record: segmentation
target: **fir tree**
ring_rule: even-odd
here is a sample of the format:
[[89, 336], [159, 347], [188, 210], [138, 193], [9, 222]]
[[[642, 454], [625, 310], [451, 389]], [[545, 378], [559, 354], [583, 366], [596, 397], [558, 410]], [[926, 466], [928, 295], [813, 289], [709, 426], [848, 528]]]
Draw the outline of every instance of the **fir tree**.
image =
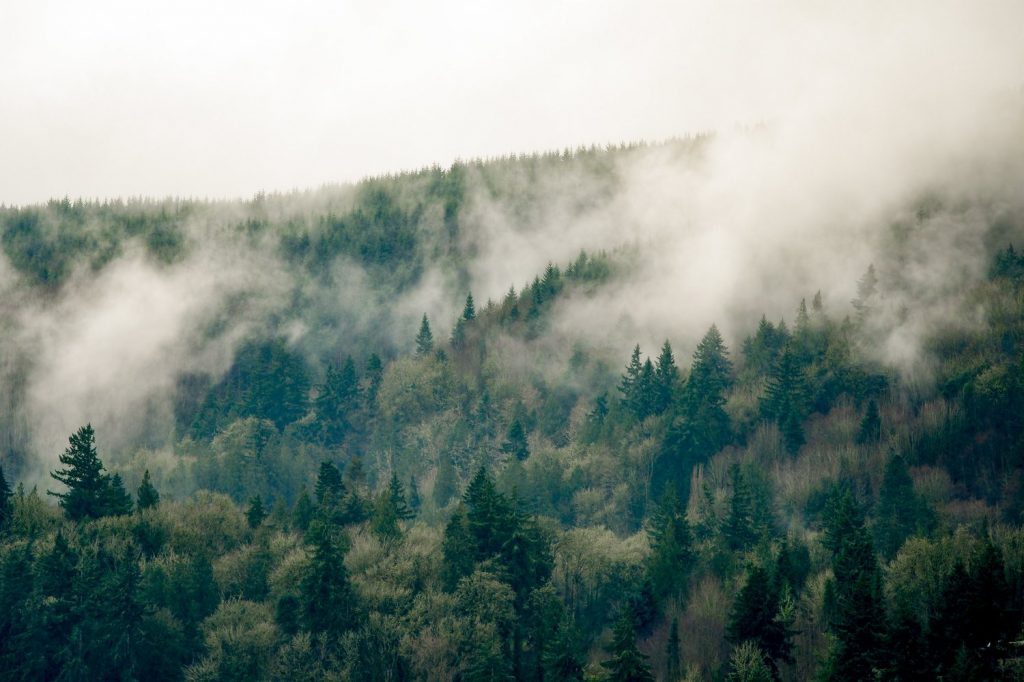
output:
[[619, 389], [624, 403], [628, 406], [632, 406], [634, 403], [637, 389], [643, 367], [641, 360], [640, 346], [637, 344], [632, 352], [630, 360], [626, 367], [625, 373], [622, 377], [619, 385]]
[[608, 671], [608, 682], [653, 682], [654, 678], [646, 662], [646, 657], [639, 651], [636, 641], [636, 630], [633, 615], [629, 609], [622, 609], [614, 628], [610, 652], [611, 658], [602, 664]]
[[681, 645], [677, 617], [672, 617], [668, 638], [666, 645], [666, 680], [669, 682], [675, 682], [679, 679], [681, 672]]
[[340, 445], [353, 427], [353, 418], [360, 405], [360, 393], [359, 380], [353, 359], [349, 355], [340, 370], [333, 365], [328, 367], [325, 381], [316, 400], [316, 409], [321, 431], [321, 437], [324, 444], [332, 447]]
[[266, 513], [261, 499], [259, 495], [253, 495], [250, 499], [246, 514], [248, 526], [252, 529], [258, 528], [266, 517]]
[[745, 551], [752, 546], [757, 537], [755, 527], [753, 495], [749, 484], [738, 464], [733, 464], [730, 468], [730, 478], [732, 491], [729, 504], [729, 510], [722, 530], [729, 550], [740, 552]]
[[906, 539], [918, 531], [927, 529], [929, 513], [925, 503], [916, 492], [904, 459], [899, 455], [894, 455], [886, 464], [876, 509], [875, 538], [880, 554], [886, 558], [893, 558]]
[[13, 505], [12, 501], [13, 495], [4, 474], [2, 465], [0, 465], [0, 532], [4, 531], [13, 514]]
[[338, 503], [344, 495], [344, 486], [341, 473], [334, 464], [328, 461], [322, 461], [319, 470], [315, 490], [316, 499], [319, 504], [332, 503]]
[[692, 532], [673, 490], [669, 488], [665, 492], [651, 519], [648, 532], [651, 539], [651, 551], [647, 558], [646, 573], [656, 600], [685, 598], [690, 573], [696, 556], [693, 546]]
[[781, 612], [781, 595], [778, 582], [761, 566], [755, 566], [749, 571], [745, 585], [736, 597], [727, 627], [727, 638], [732, 642], [738, 644], [749, 640], [754, 642], [763, 653], [772, 670], [773, 678], [778, 676], [778, 662], [792, 662], [792, 632]]
[[137, 507], [140, 511], [157, 506], [160, 500], [159, 494], [155, 487], [151, 483], [149, 470], [147, 468], [144, 473], [143, 479], [137, 491]]
[[860, 425], [856, 440], [858, 444], [876, 443], [880, 438], [881, 432], [881, 423], [878, 406], [877, 402], [872, 398], [868, 403], [865, 413]]
[[583, 667], [584, 663], [582, 648], [579, 641], [579, 635], [575, 625], [569, 616], [565, 616], [561, 620], [552, 640], [544, 651], [543, 660], [544, 670], [548, 679], [562, 681], [580, 681], [584, 680]]
[[424, 357], [430, 354], [433, 349], [433, 335], [431, 331], [428, 319], [424, 313], [418, 333], [415, 340], [416, 350], [417, 357]]
[[519, 461], [525, 461], [529, 456], [529, 451], [527, 437], [521, 422], [518, 418], [514, 418], [510, 424], [506, 439], [501, 448], [504, 453], [512, 455]]
[[52, 477], [67, 486], [67, 493], [47, 493], [58, 497], [60, 505], [71, 520], [94, 519], [105, 515], [121, 513], [126, 497], [129, 513], [131, 508], [131, 502], [121, 485], [119, 490], [112, 485], [113, 479], [104, 472], [104, 467], [96, 452], [94, 431], [90, 425], [85, 425], [69, 438], [69, 446], [58, 458], [66, 468], [51, 472]]
[[105, 502], [103, 515], [126, 515], [132, 512], [134, 505], [131, 497], [124, 487], [123, 481], [120, 475], [115, 473], [108, 480], [108, 485], [105, 492]]
[[303, 485], [296, 500], [292, 513], [292, 519], [295, 527], [303, 532], [307, 531], [315, 515], [315, 508], [306, 488]]
[[660, 414], [668, 410], [672, 404], [677, 385], [679, 381], [679, 371], [676, 365], [670, 344], [666, 339], [663, 345], [656, 364], [654, 380], [654, 395], [653, 414]]
[[475, 308], [472, 293], [468, 293], [461, 319], [467, 322], [474, 320], [476, 316]]
[[335, 642], [344, 632], [358, 624], [356, 596], [350, 582], [339, 543], [325, 527], [314, 529], [314, 552], [300, 584], [300, 601], [304, 625], [312, 634], [323, 634]]
[[418, 482], [415, 475], [411, 473], [409, 481], [409, 497], [408, 504], [410, 509], [414, 516], [419, 512], [422, 504], [421, 498], [419, 493]]
[[415, 517], [415, 513], [410, 508], [406, 498], [405, 491], [396, 474], [393, 472], [389, 482], [387, 494], [389, 503], [395, 511], [395, 516], [400, 520], [406, 521]]

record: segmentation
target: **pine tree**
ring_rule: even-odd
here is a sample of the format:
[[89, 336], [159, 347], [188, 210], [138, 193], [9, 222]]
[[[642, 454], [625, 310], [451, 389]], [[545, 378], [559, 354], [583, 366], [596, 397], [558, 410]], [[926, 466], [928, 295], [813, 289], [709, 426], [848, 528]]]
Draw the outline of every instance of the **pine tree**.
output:
[[626, 367], [625, 374], [622, 376], [619, 387], [623, 402], [629, 407], [635, 403], [637, 389], [643, 367], [641, 360], [640, 346], [637, 344], [632, 352], [630, 360]]
[[474, 320], [476, 316], [475, 308], [472, 293], [468, 293], [461, 319], [467, 322]]
[[745, 551], [753, 545], [757, 537], [755, 527], [753, 495], [749, 484], [742, 472], [738, 464], [733, 464], [729, 469], [732, 491], [729, 504], [729, 510], [722, 530], [729, 550], [739, 552]]
[[70, 520], [94, 519], [105, 515], [112, 509], [111, 479], [104, 471], [104, 467], [96, 452], [94, 431], [88, 423], [69, 438], [69, 446], [59, 457], [60, 462], [67, 467], [50, 473], [52, 477], [67, 487], [67, 492], [63, 493], [48, 492], [48, 494], [58, 497], [60, 505]]
[[266, 513], [261, 499], [259, 495], [253, 495], [250, 499], [246, 514], [247, 523], [252, 530], [258, 528], [266, 517]]
[[419, 493], [418, 482], [415, 475], [411, 473], [409, 483], [409, 507], [413, 514], [414, 515], [418, 513], [422, 504], [421, 498]]
[[506, 439], [501, 448], [504, 453], [512, 455], [519, 461], [525, 461], [529, 456], [529, 451], [527, 437], [521, 422], [518, 418], [514, 418], [511, 423], [507, 434]]
[[773, 677], [778, 675], [778, 662], [792, 662], [792, 631], [781, 614], [781, 595], [778, 582], [761, 566], [754, 566], [748, 574], [746, 582], [735, 600], [727, 627], [727, 639], [736, 644], [749, 640], [757, 644], [772, 669]]
[[303, 485], [296, 500], [292, 513], [292, 517], [294, 526], [303, 532], [307, 531], [315, 515], [315, 508], [306, 488]]
[[544, 651], [543, 662], [546, 679], [562, 681], [580, 681], [584, 680], [583, 667], [584, 663], [582, 650], [576, 626], [569, 616], [565, 616], [561, 620], [552, 640]]
[[433, 498], [435, 505], [439, 508], [446, 506], [450, 500], [454, 497], [457, 491], [456, 473], [451, 455], [445, 452], [438, 454], [438, 461], [433, 490]]
[[654, 380], [654, 397], [653, 414], [660, 414], [668, 410], [672, 404], [679, 378], [679, 371], [676, 365], [670, 344], [666, 339], [664, 343], [656, 364]]
[[13, 514], [13, 505], [12, 501], [13, 495], [4, 474], [2, 465], [0, 465], [0, 534], [4, 531]]
[[875, 538], [880, 554], [886, 558], [893, 558], [906, 539], [927, 525], [927, 509], [924, 502], [916, 492], [904, 459], [899, 455], [894, 455], [886, 464], [876, 510]]
[[464, 349], [466, 345], [466, 331], [465, 333], [466, 322], [463, 318], [459, 318], [456, 322], [451, 335], [450, 342], [451, 347], [456, 351], [459, 351]]
[[353, 417], [359, 409], [361, 402], [359, 380], [352, 357], [348, 356], [340, 371], [334, 364], [328, 367], [324, 383], [316, 400], [316, 409], [321, 431], [321, 439], [326, 446], [338, 446], [343, 442], [346, 436], [353, 428]]
[[442, 582], [445, 589], [450, 592], [455, 590], [460, 580], [473, 572], [475, 566], [476, 542], [470, 529], [466, 510], [464, 504], [459, 504], [446, 525], [442, 545], [442, 555], [443, 559], [441, 571]]
[[315, 496], [317, 501], [320, 505], [340, 502], [343, 496], [345, 491], [341, 473], [333, 463], [328, 461], [322, 461], [319, 470], [315, 490]]
[[668, 487], [650, 520], [648, 533], [651, 539], [651, 550], [646, 562], [646, 575], [656, 600], [685, 598], [690, 573], [696, 557], [691, 529], [674, 491]]
[[808, 396], [805, 375], [791, 343], [786, 345], [773, 369], [760, 404], [760, 410], [763, 417], [776, 421], [782, 430], [788, 452], [794, 453], [803, 445], [804, 437], [801, 423], [806, 415]]
[[698, 345], [693, 357], [690, 375], [685, 388], [684, 395], [682, 430], [677, 434], [679, 446], [693, 453], [697, 461], [701, 461], [715, 453], [731, 440], [731, 426], [729, 416], [725, 411], [726, 393], [733, 386], [732, 364], [728, 357], [728, 351], [716, 326], [712, 325]]
[[608, 670], [608, 682], [653, 682], [654, 678], [646, 662], [646, 657], [639, 651], [636, 641], [636, 631], [633, 616], [629, 609], [622, 609], [614, 627], [613, 638], [610, 651], [611, 659], [601, 664]]
[[404, 488], [397, 477], [396, 473], [393, 473], [389, 482], [388, 489], [388, 496], [389, 504], [394, 508], [396, 517], [400, 520], [406, 521], [415, 517], [415, 513], [410, 508], [407, 502]]
[[677, 682], [681, 673], [681, 645], [677, 618], [673, 617], [671, 622], [669, 634], [666, 645], [666, 680], [669, 682]]
[[424, 357], [431, 353], [433, 349], [433, 338], [428, 319], [424, 313], [419, 330], [415, 340], [416, 350], [417, 357]]
[[134, 506], [131, 496], [126, 490], [120, 475], [115, 473], [108, 480], [108, 485], [106, 489], [103, 515], [124, 515], [131, 514]]
[[877, 288], [877, 282], [878, 282], [873, 264], [870, 264], [865, 274], [859, 279], [857, 285], [857, 297], [851, 302], [856, 311], [858, 321], [862, 320], [870, 310]]
[[345, 632], [357, 624], [357, 604], [355, 592], [350, 582], [339, 545], [327, 528], [320, 527], [313, 530], [315, 535], [313, 555], [300, 583], [300, 600], [304, 625], [312, 634], [325, 634], [329, 640], [336, 641]]
[[872, 398], [868, 403], [864, 416], [861, 422], [856, 440], [858, 444], [876, 443], [880, 438], [881, 432], [881, 423], [878, 406], [877, 402]]
[[155, 487], [151, 483], [149, 470], [146, 468], [142, 482], [137, 491], [137, 507], [139, 511], [158, 506], [160, 499], [159, 494]]

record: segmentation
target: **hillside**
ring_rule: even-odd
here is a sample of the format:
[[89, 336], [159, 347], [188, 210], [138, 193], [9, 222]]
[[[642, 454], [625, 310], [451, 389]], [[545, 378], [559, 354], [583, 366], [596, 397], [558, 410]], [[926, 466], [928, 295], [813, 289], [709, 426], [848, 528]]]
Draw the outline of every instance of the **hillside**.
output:
[[[1024, 679], [1024, 262], [1024, 207], [1009, 181], [909, 183], [899, 196], [862, 204], [740, 179], [724, 188], [706, 179], [723, 167], [718, 138], [708, 137], [477, 161], [245, 201], [164, 200], [70, 201], [0, 209], [0, 634], [0, 667], [9, 679], [627, 680]], [[771, 130], [754, 129], [727, 143], [771, 147]]]

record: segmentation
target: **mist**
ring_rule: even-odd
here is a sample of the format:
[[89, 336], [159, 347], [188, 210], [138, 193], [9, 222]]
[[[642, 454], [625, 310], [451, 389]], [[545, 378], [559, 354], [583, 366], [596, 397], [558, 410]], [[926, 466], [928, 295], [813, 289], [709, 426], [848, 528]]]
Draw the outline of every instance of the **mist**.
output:
[[[585, 251], [629, 252], [644, 267], [624, 270], [612, 286], [558, 304], [546, 349], [585, 339], [610, 362], [624, 361], [635, 342], [651, 353], [667, 337], [684, 358], [713, 322], [733, 347], [761, 317], [793, 319], [799, 301], [821, 291], [831, 315], [848, 315], [859, 276], [874, 262], [885, 298], [879, 304], [872, 355], [911, 374], [922, 371], [922, 339], [941, 325], [975, 323], [985, 311], [965, 310], [964, 292], [987, 271], [993, 222], [1021, 214], [1024, 149], [1024, 10], [1017, 3], [915, 3], [829, 9], [802, 2], [776, 2], [754, 8], [735, 3], [531, 3], [494, 11], [458, 1], [436, 9], [398, 3], [337, 8], [311, 1], [290, 12], [271, 4], [223, 8], [203, 24], [191, 25], [199, 5], [167, 3], [152, 20], [112, 2], [89, 10], [59, 3], [15, 7], [0, 49], [0, 85], [21, 95], [0, 113], [0, 200], [17, 205], [62, 196], [233, 196], [303, 187], [464, 158], [636, 140], [688, 139], [681, 145], [639, 146], [617, 157], [607, 175], [576, 171], [506, 180], [530, 188], [528, 208], [494, 194], [470, 164], [458, 243], [459, 277], [429, 261], [407, 287], [383, 285], [356, 263], [338, 259], [323, 280], [297, 273], [267, 237], [231, 237], [229, 227], [260, 210], [303, 223], [350, 200], [351, 187], [274, 196], [260, 209], [255, 202], [218, 204], [185, 227], [190, 248], [169, 266], [130, 249], [98, 270], [79, 265], [57, 293], [26, 292], [5, 256], [0, 258], [3, 375], [24, 384], [4, 421], [31, 430], [31, 450], [43, 469], [52, 466], [68, 432], [91, 420], [114, 449], [170, 442], [173, 383], [182, 372], [224, 373], [240, 343], [254, 334], [278, 334], [314, 358], [372, 347], [408, 352], [421, 315], [427, 312], [442, 340], [471, 290], [480, 305]], [[107, 26], [100, 16], [123, 10], [125, 23]], [[240, 17], [242, 23], [220, 40], [220, 30]], [[421, 220], [436, 227], [440, 208]], [[315, 313], [296, 314], [296, 299]]]

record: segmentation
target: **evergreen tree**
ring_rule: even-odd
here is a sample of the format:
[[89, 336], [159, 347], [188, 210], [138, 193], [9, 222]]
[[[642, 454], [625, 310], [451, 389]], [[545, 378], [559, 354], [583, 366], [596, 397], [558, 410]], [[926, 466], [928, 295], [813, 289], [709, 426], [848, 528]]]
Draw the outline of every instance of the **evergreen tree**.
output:
[[728, 357], [728, 351], [716, 326], [712, 325], [695, 350], [690, 375], [685, 388], [683, 405], [684, 411], [680, 446], [695, 453], [697, 461], [701, 461], [718, 451], [731, 440], [731, 426], [729, 416], [725, 411], [726, 393], [733, 386], [732, 364]]
[[332, 641], [336, 641], [345, 632], [357, 624], [357, 603], [355, 593], [350, 583], [339, 543], [328, 529], [322, 526], [313, 529], [314, 543], [313, 555], [301, 581], [300, 590], [301, 610], [305, 627], [313, 634], [322, 634]]
[[259, 495], [253, 495], [250, 499], [246, 514], [248, 526], [252, 529], [258, 528], [266, 517], [266, 513], [261, 499]]
[[319, 470], [315, 490], [316, 501], [321, 505], [326, 504], [336, 503], [340, 501], [344, 495], [345, 491], [341, 473], [333, 463], [328, 461], [322, 461]]
[[134, 506], [131, 496], [127, 493], [120, 475], [115, 473], [108, 479], [108, 483], [105, 494], [105, 502], [103, 515], [124, 515], [131, 514]]
[[552, 641], [544, 651], [543, 662], [546, 679], [561, 681], [580, 681], [584, 679], [583, 669], [584, 661], [582, 648], [579, 641], [579, 634], [575, 625], [569, 616], [564, 616], [559, 624]]
[[447, 591], [454, 591], [461, 579], [471, 574], [475, 568], [476, 543], [469, 526], [468, 518], [464, 504], [459, 504], [446, 525], [442, 545], [442, 554], [443, 560], [441, 572], [442, 583]]
[[883, 657], [886, 638], [886, 623], [881, 584], [881, 574], [871, 539], [864, 525], [863, 518], [850, 493], [846, 490], [833, 500], [826, 530], [825, 545], [833, 551], [833, 565], [835, 604], [831, 624], [836, 640], [830, 655], [829, 665], [834, 679], [850, 681], [872, 679], [885, 663]]
[[13, 505], [12, 501], [13, 495], [4, 474], [2, 465], [0, 465], [0, 534], [4, 531], [13, 514]]
[[292, 517], [294, 526], [303, 532], [307, 531], [315, 515], [315, 508], [305, 487], [303, 485], [296, 500], [292, 513]]
[[628, 609], [622, 609], [614, 628], [610, 652], [611, 658], [602, 664], [608, 671], [608, 682], [653, 682], [654, 678], [646, 662], [646, 657], [639, 651], [636, 641], [636, 630], [632, 612]]
[[419, 330], [415, 340], [416, 350], [417, 357], [424, 357], [431, 353], [433, 349], [433, 335], [431, 331], [428, 319], [424, 313]]
[[514, 418], [511, 423], [505, 441], [502, 445], [502, 452], [512, 455], [519, 461], [523, 461], [529, 457], [529, 451], [527, 437], [521, 422], [518, 418]]
[[666, 339], [657, 361], [654, 374], [654, 397], [653, 414], [661, 414], [671, 407], [679, 378], [679, 371], [676, 365], [670, 344]]
[[858, 444], [876, 443], [880, 438], [881, 432], [881, 423], [878, 406], [877, 402], [872, 398], [868, 403], [865, 413], [860, 425], [856, 440]]
[[143, 479], [137, 491], [137, 507], [139, 511], [158, 506], [160, 499], [159, 494], [155, 487], [151, 483], [149, 470], [147, 468], [144, 473]]
[[801, 423], [806, 414], [808, 393], [804, 374], [792, 345], [786, 344], [769, 378], [764, 394], [761, 399], [760, 410], [763, 417], [776, 421], [782, 430], [788, 452], [794, 453], [803, 445], [804, 437]]
[[324, 383], [321, 387], [315, 403], [322, 441], [325, 445], [332, 447], [339, 446], [354, 427], [353, 418], [360, 406], [360, 392], [359, 380], [352, 357], [348, 356], [340, 371], [334, 364], [328, 367]]
[[468, 293], [461, 319], [467, 322], [474, 320], [476, 316], [475, 308], [472, 293]]
[[[90, 424], [82, 427], [69, 438], [69, 446], [58, 458], [66, 468], [51, 472], [52, 477], [67, 487], [67, 493], [47, 493], [58, 497], [60, 505], [70, 520], [94, 519], [108, 514], [118, 502], [111, 490], [111, 478], [104, 472], [104, 468], [95, 448], [95, 434]], [[116, 492], [124, 493], [122, 485], [121, 490]]]
[[400, 520], [406, 521], [415, 517], [415, 513], [410, 508], [407, 502], [404, 488], [397, 477], [397, 474], [393, 473], [389, 482], [387, 494], [389, 503], [395, 511], [395, 516]]
[[666, 645], [666, 680], [669, 682], [676, 682], [679, 680], [682, 668], [681, 663], [681, 645], [677, 618], [673, 617], [671, 622], [668, 639]]
[[738, 464], [733, 464], [730, 468], [730, 478], [732, 491], [729, 504], [729, 510], [722, 529], [727, 546], [731, 551], [742, 552], [752, 547], [757, 537], [754, 514], [754, 503], [753, 494], [748, 481], [742, 472]]
[[422, 504], [421, 498], [419, 493], [418, 482], [415, 475], [411, 474], [409, 482], [409, 500], [408, 505], [414, 517], [417, 514], [421, 508]]
[[454, 326], [450, 340], [450, 345], [456, 352], [464, 349], [466, 345], [466, 335], [465, 331], [466, 321], [460, 317]]
[[369, 357], [366, 364], [366, 375], [367, 385], [365, 398], [367, 406], [372, 410], [376, 402], [377, 395], [383, 376], [383, 362], [377, 353], [372, 353]]
[[696, 558], [691, 529], [674, 491], [670, 488], [665, 491], [651, 519], [648, 532], [651, 539], [651, 551], [646, 560], [646, 575], [656, 599], [660, 601], [666, 599], [677, 599], [685, 597], [690, 573]]
[[857, 287], [857, 297], [851, 302], [856, 311], [858, 321], [862, 321], [870, 310], [877, 288], [877, 282], [878, 282], [873, 264], [871, 264], [863, 276], [858, 280]]
[[622, 377], [620, 382], [619, 389], [622, 396], [623, 403], [632, 408], [635, 403], [643, 365], [641, 361], [640, 348], [638, 343], [632, 352], [630, 360], [626, 367], [625, 373]]
[[738, 644], [748, 640], [754, 642], [763, 654], [771, 669], [773, 677], [778, 677], [778, 662], [792, 662], [792, 631], [781, 611], [781, 595], [779, 583], [761, 566], [755, 566], [748, 572], [747, 581], [736, 597], [727, 627], [727, 638], [732, 642]]
[[436, 505], [440, 508], [446, 506], [451, 499], [457, 494], [457, 485], [455, 468], [450, 454], [443, 452], [438, 455], [438, 462], [433, 491], [433, 498]]
[[879, 552], [887, 559], [893, 558], [906, 539], [920, 530], [928, 530], [930, 515], [924, 500], [916, 493], [904, 459], [899, 455], [894, 455], [886, 464], [876, 509], [875, 538]]

